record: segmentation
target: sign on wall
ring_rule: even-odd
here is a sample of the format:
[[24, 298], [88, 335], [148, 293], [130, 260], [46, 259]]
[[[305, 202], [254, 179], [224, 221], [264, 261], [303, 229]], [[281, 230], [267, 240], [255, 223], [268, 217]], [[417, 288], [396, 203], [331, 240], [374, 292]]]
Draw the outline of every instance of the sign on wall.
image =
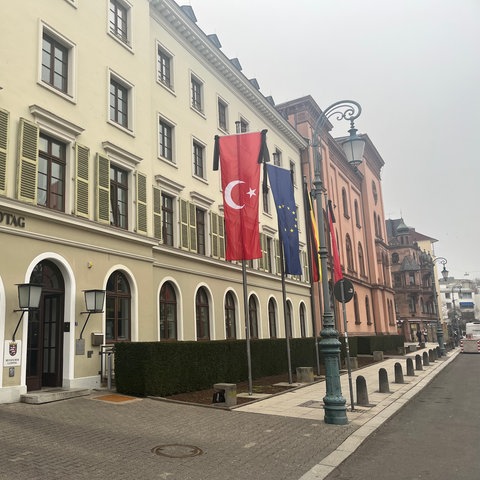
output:
[[4, 357], [4, 362], [3, 367], [11, 367], [20, 366], [21, 362], [21, 341], [17, 340], [13, 341], [13, 340], [5, 340]]

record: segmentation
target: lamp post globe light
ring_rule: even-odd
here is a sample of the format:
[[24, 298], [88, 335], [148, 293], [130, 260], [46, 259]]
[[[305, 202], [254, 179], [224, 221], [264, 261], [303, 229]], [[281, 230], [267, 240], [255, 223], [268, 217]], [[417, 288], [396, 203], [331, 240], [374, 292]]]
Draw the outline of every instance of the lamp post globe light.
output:
[[447, 260], [443, 257], [435, 257], [431, 262], [434, 299], [436, 312], [437, 312], [436, 327], [437, 340], [439, 345], [440, 351], [440, 355], [443, 356], [445, 355], [445, 346], [444, 342], [443, 329], [441, 323], [440, 313], [438, 307], [438, 294], [436, 288], [436, 278], [434, 272], [434, 265], [437, 263], [441, 263], [443, 266], [441, 273], [444, 280], [447, 281], [449, 272], [446, 267]]
[[313, 130], [312, 140], [314, 167], [314, 174], [312, 195], [315, 199], [317, 210], [317, 220], [320, 244], [319, 251], [322, 282], [323, 307], [321, 338], [319, 346], [325, 360], [326, 394], [324, 398], [324, 422], [330, 424], [343, 425], [349, 423], [346, 414], [346, 401], [342, 394], [340, 382], [339, 358], [340, 350], [339, 332], [335, 328], [334, 314], [332, 308], [328, 277], [328, 266], [327, 261], [328, 257], [327, 240], [325, 235], [322, 196], [326, 193], [322, 178], [322, 162], [321, 143], [319, 139], [320, 131], [330, 116], [336, 115], [336, 119], [350, 121], [350, 136], [342, 144], [346, 156], [350, 164], [355, 168], [361, 163], [363, 156], [363, 151], [365, 143], [362, 138], [357, 136], [354, 121], [361, 113], [361, 106], [356, 102], [349, 100], [344, 100], [335, 103], [326, 108], [316, 121]]

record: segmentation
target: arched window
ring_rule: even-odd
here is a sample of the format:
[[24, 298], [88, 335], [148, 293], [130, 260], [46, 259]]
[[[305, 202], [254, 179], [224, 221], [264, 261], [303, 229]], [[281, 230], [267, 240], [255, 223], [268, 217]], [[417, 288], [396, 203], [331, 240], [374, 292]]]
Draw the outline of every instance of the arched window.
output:
[[226, 339], [236, 339], [236, 316], [235, 301], [234, 296], [231, 292], [227, 292], [225, 299], [225, 325]]
[[249, 318], [250, 334], [250, 338], [254, 339], [258, 339], [258, 314], [257, 303], [254, 295], [251, 295], [249, 301]]
[[354, 302], [354, 306], [355, 324], [357, 324], [357, 325], [361, 323], [359, 308], [358, 299], [357, 293], [354, 293], [354, 299], [353, 297]]
[[346, 237], [345, 241], [345, 245], [347, 260], [347, 266], [348, 270], [353, 271], [354, 269], [353, 253], [352, 248], [352, 243], [349, 234], [347, 234]]
[[347, 193], [345, 189], [346, 188], [342, 188], [342, 194], [343, 212], [345, 217], [349, 218], [349, 214], [348, 201]]
[[209, 302], [207, 293], [205, 287], [200, 287], [197, 292], [196, 297], [196, 318], [197, 340], [210, 340], [209, 321]]
[[114, 271], [107, 281], [106, 294], [106, 340], [109, 342], [126, 341], [130, 340], [131, 330], [131, 296], [129, 284], [125, 275], [120, 271]]
[[367, 322], [367, 325], [371, 325], [372, 323], [371, 318], [370, 301], [368, 296], [366, 296], [365, 299], [365, 306]]
[[306, 317], [305, 306], [302, 302], [302, 304], [300, 304], [300, 325], [301, 337], [304, 338], [306, 337]]
[[162, 287], [160, 293], [160, 340], [177, 340], [177, 302], [175, 290], [171, 282], [165, 282]]
[[375, 212], [374, 211], [373, 217], [375, 233], [376, 238], [377, 237], [379, 237], [378, 226], [377, 220], [377, 216]]
[[379, 214], [377, 217], [378, 226], [377, 231], [377, 236], [382, 239], [383, 238], [382, 233], [383, 228], [382, 230], [381, 218]]
[[363, 276], [366, 276], [365, 265], [364, 257], [363, 248], [360, 242], [358, 244], [358, 258], [360, 274]]
[[292, 306], [290, 301], [286, 301], [286, 313], [285, 311], [286, 318], [286, 326], [287, 330], [288, 338], [292, 338]]
[[275, 338], [277, 337], [276, 316], [276, 304], [273, 298], [270, 298], [268, 305], [269, 331], [270, 329], [270, 338]]
[[356, 226], [359, 227], [361, 227], [360, 218], [358, 201], [355, 198], [354, 205], [354, 209]]

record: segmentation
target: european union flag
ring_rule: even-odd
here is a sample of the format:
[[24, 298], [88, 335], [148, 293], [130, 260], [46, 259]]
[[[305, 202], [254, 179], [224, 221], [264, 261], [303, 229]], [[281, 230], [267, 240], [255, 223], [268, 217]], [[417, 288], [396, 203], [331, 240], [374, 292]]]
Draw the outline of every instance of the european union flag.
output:
[[298, 223], [297, 213], [294, 196], [293, 185], [291, 177], [291, 172], [273, 165], [267, 164], [268, 176], [276, 207], [278, 220], [279, 236], [283, 247], [285, 266], [285, 273], [295, 275], [302, 275], [302, 270], [299, 255], [299, 246]]

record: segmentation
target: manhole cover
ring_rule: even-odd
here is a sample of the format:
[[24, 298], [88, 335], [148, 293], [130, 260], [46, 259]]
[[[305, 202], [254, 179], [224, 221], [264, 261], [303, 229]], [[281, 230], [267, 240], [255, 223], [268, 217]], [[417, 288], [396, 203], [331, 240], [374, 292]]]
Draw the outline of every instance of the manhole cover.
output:
[[151, 452], [157, 455], [164, 456], [172, 458], [184, 458], [191, 457], [203, 454], [203, 451], [199, 448], [195, 446], [190, 445], [172, 444], [163, 445], [157, 446], [151, 449]]

